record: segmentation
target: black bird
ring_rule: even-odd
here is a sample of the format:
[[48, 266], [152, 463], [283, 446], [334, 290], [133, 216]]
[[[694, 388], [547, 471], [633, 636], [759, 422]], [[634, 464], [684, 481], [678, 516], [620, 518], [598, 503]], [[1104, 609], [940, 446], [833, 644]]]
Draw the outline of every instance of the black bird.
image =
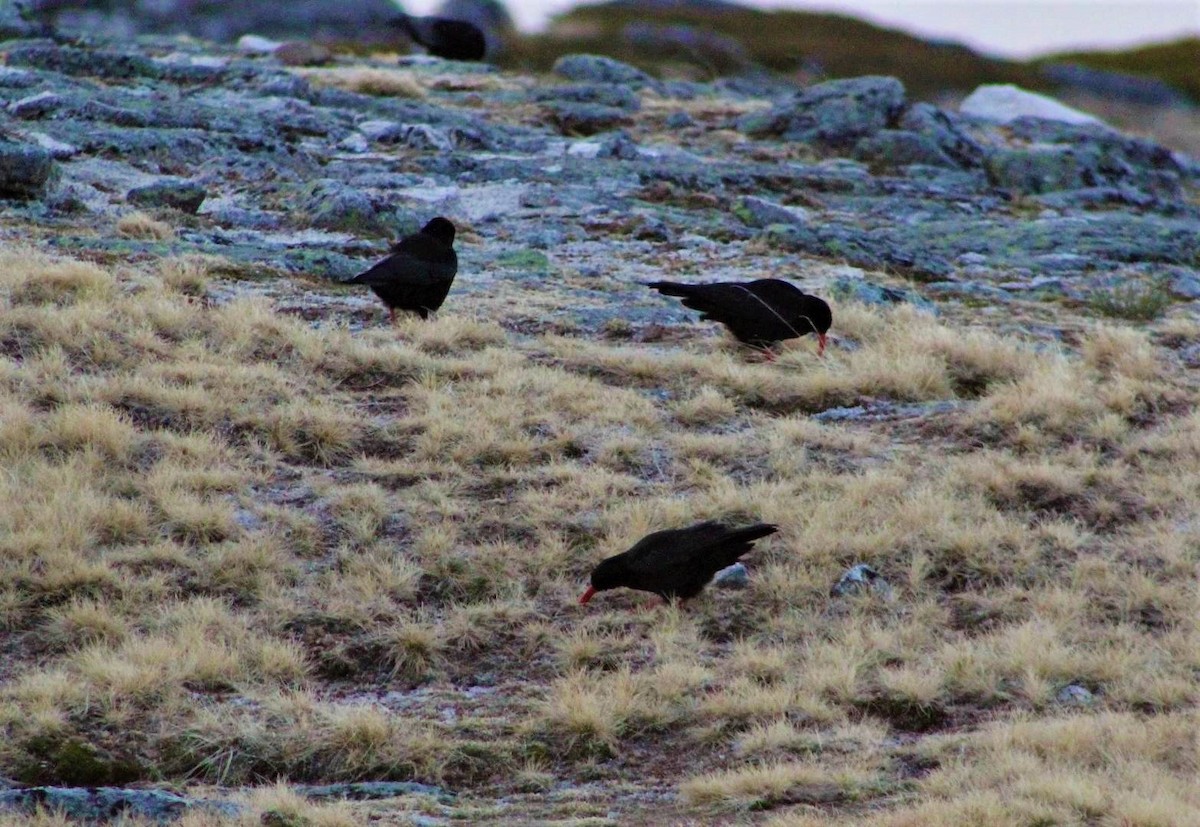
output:
[[446, 59], [465, 61], [481, 61], [485, 56], [487, 48], [485, 36], [480, 28], [468, 21], [436, 17], [414, 17], [407, 15], [401, 15], [389, 21], [389, 25], [402, 30], [411, 40], [425, 48], [429, 54]]
[[395, 322], [395, 310], [399, 309], [418, 313], [423, 320], [442, 305], [457, 273], [457, 258], [452, 246], [455, 235], [455, 227], [448, 219], [439, 216], [432, 219], [418, 232], [405, 237], [392, 245], [392, 254], [346, 283], [368, 285], [388, 308], [391, 321]]
[[708, 521], [685, 528], [659, 531], [646, 536], [627, 551], [604, 560], [591, 573], [591, 584], [580, 598], [580, 604], [586, 604], [596, 592], [623, 587], [655, 593], [665, 600], [676, 598], [686, 600], [697, 595], [718, 571], [735, 563], [743, 555], [749, 552], [756, 540], [777, 533], [777, 525], [759, 524], [734, 529], [716, 521]]
[[828, 304], [820, 298], [806, 294], [788, 282], [777, 279], [762, 279], [749, 282], [722, 282], [691, 285], [662, 281], [646, 284], [666, 296], [682, 297], [684, 306], [701, 311], [703, 320], [712, 320], [724, 324], [737, 339], [753, 347], [765, 350], [772, 359], [771, 347], [779, 341], [816, 333], [819, 341], [818, 354], [823, 355], [826, 344], [826, 334], [832, 323], [832, 315]]

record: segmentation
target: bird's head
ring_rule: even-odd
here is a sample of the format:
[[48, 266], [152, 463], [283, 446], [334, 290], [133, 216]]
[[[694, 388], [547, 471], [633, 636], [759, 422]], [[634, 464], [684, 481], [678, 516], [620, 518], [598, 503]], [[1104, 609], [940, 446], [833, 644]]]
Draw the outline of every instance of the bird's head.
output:
[[822, 355], [826, 345], [827, 333], [832, 324], [832, 313], [828, 304], [817, 296], [805, 295], [803, 304], [799, 312], [797, 321], [800, 326], [796, 329], [814, 331], [817, 335], [819, 343], [818, 353]]
[[598, 592], [618, 588], [624, 585], [626, 571], [621, 559], [611, 558], [603, 561], [591, 572], [590, 585], [580, 599], [580, 604], [585, 604]]
[[453, 245], [456, 231], [454, 225], [446, 218], [439, 216], [432, 219], [422, 228], [421, 232], [436, 239], [448, 247]]

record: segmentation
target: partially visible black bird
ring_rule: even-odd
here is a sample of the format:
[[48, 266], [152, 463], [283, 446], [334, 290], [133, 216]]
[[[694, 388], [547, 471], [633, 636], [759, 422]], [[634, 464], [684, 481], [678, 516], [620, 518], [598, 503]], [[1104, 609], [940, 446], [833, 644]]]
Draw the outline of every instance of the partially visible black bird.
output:
[[442, 305], [457, 273], [457, 258], [453, 246], [455, 227], [448, 219], [439, 216], [432, 219], [418, 232], [405, 237], [392, 245], [392, 254], [346, 283], [368, 285], [388, 308], [391, 321], [396, 322], [395, 309], [415, 312], [423, 319]]
[[771, 347], [779, 341], [816, 333], [819, 341], [818, 354], [823, 355], [826, 344], [826, 334], [832, 323], [832, 315], [828, 304], [820, 298], [805, 293], [788, 282], [777, 279], [762, 279], [749, 282], [724, 282], [690, 285], [664, 281], [646, 284], [666, 296], [682, 297], [684, 306], [701, 311], [703, 320], [712, 320], [724, 324], [737, 339], [753, 347], [765, 350], [771, 359]]
[[407, 15], [401, 15], [389, 21], [389, 25], [400, 29], [412, 40], [426, 49], [429, 54], [446, 59], [465, 61], [480, 61], [485, 57], [487, 46], [484, 34], [480, 28], [468, 21], [436, 17], [414, 17]]
[[646, 536], [627, 551], [604, 560], [591, 573], [591, 584], [580, 598], [580, 604], [586, 604], [596, 592], [623, 587], [655, 593], [665, 600], [676, 598], [686, 600], [697, 595], [719, 570], [734, 564], [743, 555], [749, 552], [756, 540], [777, 533], [777, 525], [759, 524], [734, 529], [716, 521], [707, 521], [686, 528], [658, 531]]

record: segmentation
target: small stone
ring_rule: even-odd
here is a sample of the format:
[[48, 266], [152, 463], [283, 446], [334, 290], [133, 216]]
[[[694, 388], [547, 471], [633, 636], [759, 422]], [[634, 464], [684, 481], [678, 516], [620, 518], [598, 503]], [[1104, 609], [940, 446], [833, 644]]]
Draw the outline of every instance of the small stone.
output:
[[1094, 694], [1086, 688], [1078, 684], [1070, 684], [1061, 688], [1056, 695], [1056, 701], [1061, 704], [1069, 706], [1091, 706], [1096, 700]]
[[128, 191], [126, 200], [136, 205], [153, 208], [166, 207], [190, 214], [196, 214], [207, 195], [205, 188], [197, 182], [181, 179], [164, 179], [145, 186], [136, 187]]
[[289, 66], [317, 66], [331, 63], [334, 54], [326, 47], [307, 41], [291, 41], [280, 45], [272, 54], [283, 64]]
[[742, 589], [747, 587], [750, 581], [749, 574], [744, 564], [739, 562], [717, 572], [713, 580], [713, 585], [719, 588], [734, 589]]
[[258, 54], [265, 55], [274, 53], [283, 43], [263, 37], [251, 34], [245, 34], [239, 38], [236, 45], [238, 50], [245, 54]]
[[755, 196], [744, 197], [735, 213], [747, 224], [756, 227], [765, 227], [774, 224], [791, 224], [798, 225], [810, 223], [811, 217], [809, 211], [801, 207], [795, 207], [783, 205]]
[[871, 593], [879, 596], [887, 600], [893, 599], [894, 594], [891, 586], [878, 571], [866, 564], [857, 564], [845, 572], [833, 586], [830, 591], [831, 596], [842, 597], [866, 593]]
[[585, 54], [565, 55], [558, 59], [552, 68], [555, 73], [571, 80], [625, 85], [635, 88], [652, 83], [653, 79], [643, 71], [625, 63], [607, 57]]

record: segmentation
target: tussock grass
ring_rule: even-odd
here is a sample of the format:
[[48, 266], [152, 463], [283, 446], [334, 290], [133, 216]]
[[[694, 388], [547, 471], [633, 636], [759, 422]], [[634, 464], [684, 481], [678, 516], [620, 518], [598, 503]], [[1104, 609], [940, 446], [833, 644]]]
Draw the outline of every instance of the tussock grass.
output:
[[[0, 250], [0, 627], [7, 647], [0, 685], [0, 767], [22, 783], [230, 783], [397, 779], [445, 784], [465, 795], [530, 795], [583, 781], [677, 788], [687, 817], [725, 808], [779, 808], [778, 823], [810, 823], [814, 807], [844, 823], [1187, 823], [1186, 748], [1154, 721], [1195, 728], [1197, 647], [1195, 491], [1200, 487], [1200, 425], [1193, 382], [1167, 350], [1195, 337], [1194, 326], [1170, 319], [1149, 331], [1077, 318], [1064, 345], [1040, 350], [1012, 335], [911, 310], [837, 306], [836, 345], [823, 361], [802, 341], [770, 366], [708, 335], [667, 347], [554, 335], [511, 337], [494, 319], [456, 315], [357, 331], [280, 314], [267, 299], [216, 301], [217, 262], [193, 257], [104, 267], [23, 248]], [[652, 531], [710, 518], [771, 521], [781, 528], [746, 557], [751, 585], [736, 594], [711, 588], [687, 607], [641, 611], [641, 596], [607, 592], [583, 609], [575, 602], [593, 565]], [[362, 804], [317, 807], [276, 786], [253, 798], [253, 813], [335, 824], [363, 816]], [[855, 563], [869, 563], [889, 581], [891, 593], [831, 598], [830, 586]], [[882, 417], [828, 423], [809, 414], [838, 404], [886, 411]], [[1073, 682], [1093, 692], [1093, 704], [1067, 715], [1058, 693]], [[955, 402], [926, 417], [886, 413], [892, 403]], [[1086, 745], [1120, 743], [1119, 756]]]
[[140, 211], [135, 211], [124, 216], [117, 222], [116, 231], [119, 236], [127, 238], [154, 241], [166, 241], [174, 238], [174, 229], [168, 224]]
[[293, 68], [288, 70], [316, 84], [371, 95], [407, 98], [423, 98], [426, 93], [424, 88], [417, 80], [412, 72], [393, 68], [351, 66], [349, 67], [315, 68]]

